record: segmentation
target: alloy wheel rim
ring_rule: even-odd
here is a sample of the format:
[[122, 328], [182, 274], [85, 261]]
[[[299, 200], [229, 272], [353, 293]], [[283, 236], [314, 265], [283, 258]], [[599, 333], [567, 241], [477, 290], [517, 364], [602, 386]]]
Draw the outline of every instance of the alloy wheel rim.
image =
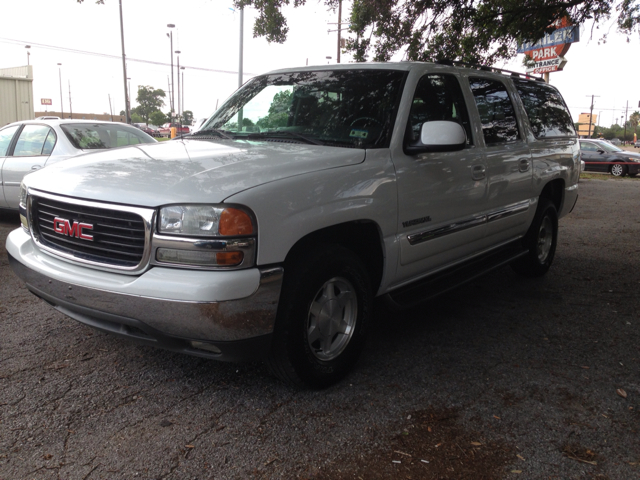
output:
[[309, 308], [307, 323], [307, 341], [313, 355], [321, 361], [330, 361], [338, 357], [346, 348], [354, 333], [358, 314], [357, 296], [352, 284], [346, 279], [342, 277], [334, 277], [323, 284], [316, 294]]
[[620, 176], [622, 173], [622, 165], [618, 164], [616, 164], [612, 166], [612, 174], [615, 176]]
[[544, 263], [547, 259], [551, 250], [553, 231], [553, 224], [551, 219], [549, 216], [545, 216], [541, 224], [538, 235], [537, 246], [537, 256], [540, 263]]

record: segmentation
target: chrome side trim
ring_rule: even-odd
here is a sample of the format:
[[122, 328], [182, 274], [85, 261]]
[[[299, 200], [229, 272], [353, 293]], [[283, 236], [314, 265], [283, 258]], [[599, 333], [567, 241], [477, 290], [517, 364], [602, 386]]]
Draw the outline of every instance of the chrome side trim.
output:
[[410, 245], [414, 245], [437, 238], [454, 233], [486, 223], [486, 215], [478, 216], [446, 226], [419, 233], [413, 234], [407, 236]]
[[531, 200], [526, 200], [526, 201], [515, 204], [510, 205], [491, 213], [487, 215], [487, 222], [489, 222], [504, 218], [513, 215], [524, 212], [528, 210], [531, 204]]
[[[119, 205], [107, 203], [82, 200], [74, 198], [55, 195], [32, 189], [28, 189], [27, 206], [28, 220], [30, 233], [33, 240], [40, 250], [59, 258], [76, 263], [90, 266], [97, 269], [101, 270], [126, 274], [138, 274], [148, 268], [151, 250], [151, 234], [155, 223], [156, 211], [153, 209]], [[145, 245], [142, 258], [138, 265], [131, 267], [121, 266], [93, 261], [48, 247], [40, 242], [40, 240], [34, 231], [32, 212], [32, 202], [33, 196], [39, 197], [75, 205], [133, 213], [141, 217], [144, 225], [145, 233]]]
[[84, 287], [53, 279], [27, 267], [9, 255], [9, 261], [14, 272], [26, 283], [30, 291], [54, 304], [55, 308], [73, 318], [87, 316], [87, 310], [95, 312], [88, 317], [102, 318], [105, 314], [140, 321], [168, 336], [186, 339], [208, 341], [235, 341], [273, 333], [284, 270], [281, 266], [261, 269], [260, 283], [256, 291], [248, 297], [235, 300], [215, 302], [202, 302], [180, 301], [131, 295]]
[[418, 233], [408, 235], [407, 239], [410, 245], [415, 245], [447, 235], [504, 218], [521, 213], [526, 212], [535, 201], [535, 199], [529, 199], [522, 202], [515, 203], [490, 212], [486, 214], [480, 214], [472, 217], [452, 224]]

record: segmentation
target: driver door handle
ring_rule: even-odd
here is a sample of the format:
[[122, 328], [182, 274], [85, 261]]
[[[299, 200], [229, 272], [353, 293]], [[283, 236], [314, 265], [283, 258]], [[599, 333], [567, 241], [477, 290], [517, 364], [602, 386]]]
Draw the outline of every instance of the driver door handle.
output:
[[472, 179], [475, 180], [482, 180], [486, 175], [486, 169], [484, 165], [474, 165], [472, 168]]

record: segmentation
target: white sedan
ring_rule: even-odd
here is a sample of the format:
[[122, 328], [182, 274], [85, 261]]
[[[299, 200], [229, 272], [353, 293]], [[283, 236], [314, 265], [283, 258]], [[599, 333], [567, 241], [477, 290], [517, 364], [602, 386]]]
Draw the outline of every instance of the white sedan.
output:
[[98, 121], [47, 119], [38, 119], [34, 120], [15, 122], [0, 129], [0, 184], [2, 188], [0, 195], [0, 209], [8, 209], [17, 210], [21, 181], [26, 174], [52, 163], [92, 151], [146, 143], [153, 143], [157, 141], [142, 131], [122, 123]]

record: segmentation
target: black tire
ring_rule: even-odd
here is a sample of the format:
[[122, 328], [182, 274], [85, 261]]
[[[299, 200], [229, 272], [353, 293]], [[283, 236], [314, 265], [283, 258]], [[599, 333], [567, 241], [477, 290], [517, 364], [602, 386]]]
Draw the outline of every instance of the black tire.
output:
[[523, 243], [528, 252], [525, 256], [519, 258], [511, 264], [513, 270], [522, 275], [528, 277], [539, 277], [545, 274], [549, 269], [553, 261], [557, 244], [558, 228], [558, 217], [556, 208], [552, 202], [545, 198], [540, 198], [538, 207], [533, 222], [524, 238]]
[[371, 316], [372, 304], [372, 294], [368, 272], [361, 259], [349, 250], [339, 245], [319, 245], [314, 248], [305, 250], [304, 254], [287, 260], [271, 351], [267, 359], [267, 365], [273, 374], [286, 383], [297, 387], [325, 388], [339, 381], [353, 368], [362, 350]]
[[625, 177], [627, 174], [627, 166], [620, 163], [614, 163], [611, 167], [610, 172], [613, 176], [620, 177]]

